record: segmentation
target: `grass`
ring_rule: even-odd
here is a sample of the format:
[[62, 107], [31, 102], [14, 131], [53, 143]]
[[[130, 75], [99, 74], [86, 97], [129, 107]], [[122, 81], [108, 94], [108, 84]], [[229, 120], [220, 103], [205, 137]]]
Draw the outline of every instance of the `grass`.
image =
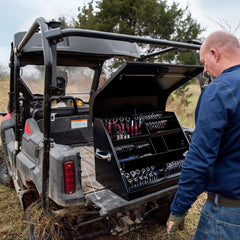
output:
[[0, 97], [1, 95], [0, 100], [0, 112], [5, 112], [7, 111], [8, 97], [9, 86], [8, 81], [9, 83], [8, 79], [4, 78], [0, 78]]
[[[8, 240], [27, 239], [26, 226], [26, 219], [25, 214], [21, 208], [15, 190], [4, 186], [0, 185], [0, 239]], [[120, 237], [107, 236], [95, 238], [95, 240], [130, 240], [128, 239], [137, 240], [162, 240], [167, 239], [165, 226], [160, 225], [157, 220], [148, 219], [142, 228]], [[184, 99], [178, 98], [173, 94], [173, 100], [168, 101], [168, 105], [167, 110], [176, 112], [182, 125], [194, 128], [194, 112], [196, 104], [200, 92], [199, 85], [191, 85], [189, 92], [193, 94], [191, 98], [191, 102], [187, 108], [183, 105]], [[206, 193], [199, 196], [197, 201], [193, 204], [186, 217], [185, 230], [178, 233], [181, 240], [188, 240], [192, 239], [195, 232], [199, 217], [201, 208], [204, 203], [206, 198]], [[0, 90], [0, 111], [5, 112], [7, 111], [8, 94], [8, 79], [0, 80], [1, 87]]]
[[[0, 239], [9, 240], [27, 240], [26, 223], [26, 219], [25, 214], [21, 208], [15, 191], [16, 190], [0, 185], [0, 209], [1, 213], [0, 218]], [[101, 236], [94, 239], [96, 240], [156, 240], [167, 240], [166, 231], [165, 226], [159, 224], [156, 220], [149, 218], [144, 224], [142, 228], [132, 232], [120, 237], [108, 236]], [[186, 217], [185, 224], [185, 228], [183, 232], [178, 232], [180, 239], [184, 240], [188, 240], [192, 239], [195, 232], [199, 217], [199, 213], [204, 202], [206, 198], [206, 193], [199, 196], [197, 201], [193, 205]]]
[[15, 189], [7, 187], [4, 186], [0, 184], [0, 213], [1, 211], [0, 218], [0, 239], [8, 240], [27, 239], [26, 228], [26, 220], [25, 215], [21, 208], [16, 194]]

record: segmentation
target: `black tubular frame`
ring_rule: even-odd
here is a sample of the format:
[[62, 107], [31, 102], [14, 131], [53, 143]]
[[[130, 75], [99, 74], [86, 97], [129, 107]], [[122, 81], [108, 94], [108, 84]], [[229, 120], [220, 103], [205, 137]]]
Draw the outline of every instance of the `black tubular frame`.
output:
[[[43, 127], [43, 132], [44, 138], [43, 143], [44, 147], [42, 169], [42, 206], [44, 211], [50, 211], [49, 208], [49, 154], [51, 146], [50, 133], [50, 123], [51, 111], [50, 106], [51, 92], [51, 88], [56, 82], [51, 80], [56, 78], [56, 63], [57, 53], [56, 46], [64, 37], [73, 36], [95, 38], [124, 41], [130, 42], [150, 44], [162, 46], [172, 46], [159, 52], [166, 52], [169, 50], [173, 50], [177, 48], [182, 48], [192, 50], [199, 50], [201, 45], [180, 42], [163, 40], [120, 34], [79, 29], [60, 29], [60, 23], [56, 22], [46, 22], [43, 18], [39, 17], [35, 21], [18, 46], [15, 46], [11, 54], [10, 61], [11, 67], [12, 69], [14, 64], [14, 84], [10, 84], [10, 92], [9, 111], [12, 112], [15, 106], [16, 112], [16, 141], [17, 151], [20, 151], [19, 141], [20, 143], [19, 135], [20, 137], [19, 130], [17, 129], [19, 122], [19, 111], [17, 106], [17, 93], [14, 94], [14, 106], [11, 101], [13, 97], [12, 95], [14, 87], [16, 88], [17, 80], [16, 78], [19, 74], [19, 60], [25, 46], [35, 33], [41, 30], [42, 45], [43, 51], [45, 76], [44, 85], [44, 104]], [[142, 60], [144, 60], [148, 57], [157, 55], [154, 53], [146, 56], [142, 56]]]

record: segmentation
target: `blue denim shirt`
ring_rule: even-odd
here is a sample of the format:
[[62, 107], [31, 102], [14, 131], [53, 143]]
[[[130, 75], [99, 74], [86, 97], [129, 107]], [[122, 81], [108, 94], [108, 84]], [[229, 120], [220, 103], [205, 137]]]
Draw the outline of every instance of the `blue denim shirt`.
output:
[[176, 215], [181, 216], [188, 210], [196, 199], [198, 195], [205, 191], [217, 193], [227, 197], [240, 199], [240, 103], [240, 64], [227, 69], [218, 77], [211, 82], [203, 91], [198, 101], [195, 114], [196, 127], [193, 134], [191, 143], [182, 168], [178, 189], [171, 207], [171, 212]]

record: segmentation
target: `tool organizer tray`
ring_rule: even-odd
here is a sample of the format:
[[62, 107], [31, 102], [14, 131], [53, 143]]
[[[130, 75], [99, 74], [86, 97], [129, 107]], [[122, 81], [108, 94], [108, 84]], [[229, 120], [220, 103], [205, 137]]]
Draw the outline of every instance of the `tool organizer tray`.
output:
[[203, 70], [195, 66], [184, 66], [139, 62], [127, 62], [107, 81], [105, 85], [94, 94], [90, 101], [91, 112], [90, 118], [93, 123], [93, 131], [94, 143], [96, 180], [106, 187], [128, 200], [143, 196], [155, 191], [175, 185], [178, 183], [181, 167], [184, 159], [184, 155], [189, 146], [189, 142], [174, 112], [165, 111], [166, 103], [169, 94], [194, 76]]
[[[101, 138], [103, 143], [96, 148], [96, 156], [95, 160], [96, 174], [96, 179], [102, 184], [108, 187], [125, 198], [129, 200], [177, 183], [183, 161], [184, 155], [188, 148], [189, 143], [174, 113], [172, 112], [154, 112], [140, 114], [135, 117], [125, 116], [122, 122], [123, 116], [119, 117], [114, 116], [107, 118], [95, 119], [94, 126], [99, 127], [100, 134], [104, 135], [106, 139]], [[148, 120], [143, 117], [155, 115], [159, 117]], [[130, 125], [131, 126], [127, 126], [129, 118], [134, 119]], [[99, 133], [95, 131], [99, 139]], [[118, 125], [122, 123], [122, 128]]]

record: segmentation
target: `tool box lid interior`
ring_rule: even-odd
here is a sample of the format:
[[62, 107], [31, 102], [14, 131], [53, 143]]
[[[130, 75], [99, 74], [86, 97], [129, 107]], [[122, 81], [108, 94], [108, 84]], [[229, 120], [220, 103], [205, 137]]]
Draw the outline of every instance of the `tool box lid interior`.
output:
[[185, 65], [177, 65], [158, 63], [136, 62], [125, 62], [110, 78], [102, 87], [98, 89], [92, 97], [90, 103], [90, 120], [96, 117], [104, 117], [121, 113], [134, 113], [134, 111], [144, 112], [143, 111], [165, 110], [166, 102], [170, 93], [203, 71], [203, 66]]

